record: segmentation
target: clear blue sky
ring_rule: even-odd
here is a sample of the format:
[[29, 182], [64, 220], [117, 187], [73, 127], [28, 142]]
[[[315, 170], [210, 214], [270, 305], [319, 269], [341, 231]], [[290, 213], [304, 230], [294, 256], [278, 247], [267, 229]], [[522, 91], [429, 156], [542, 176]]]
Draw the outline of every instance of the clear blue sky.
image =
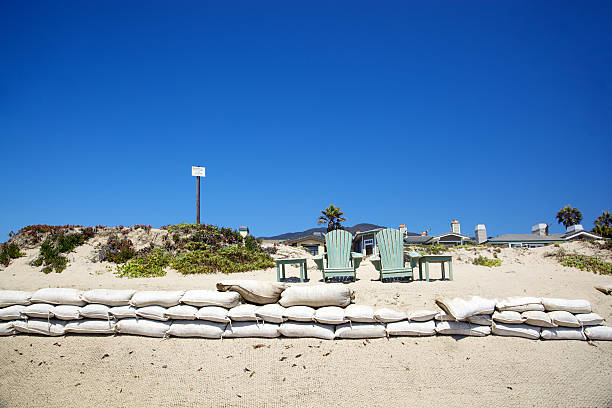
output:
[[256, 237], [315, 227], [320, 210], [331, 203], [343, 208], [349, 225], [365, 221], [395, 227], [404, 222], [410, 231], [447, 232], [454, 217], [461, 221], [462, 231], [473, 235], [475, 223], [486, 223], [489, 235], [529, 232], [532, 223], [549, 222], [553, 233], [563, 231], [553, 217], [567, 203], [582, 209], [587, 229], [603, 209], [612, 208], [612, 2], [530, 1], [424, 1], [416, 2], [304, 1], [160, 2], [4, 1], [0, 5], [0, 239], [28, 224], [153, 225], [195, 221], [195, 179], [190, 174], [191, 165], [206, 165], [208, 174], [202, 183], [202, 221], [227, 226], [248, 225]]

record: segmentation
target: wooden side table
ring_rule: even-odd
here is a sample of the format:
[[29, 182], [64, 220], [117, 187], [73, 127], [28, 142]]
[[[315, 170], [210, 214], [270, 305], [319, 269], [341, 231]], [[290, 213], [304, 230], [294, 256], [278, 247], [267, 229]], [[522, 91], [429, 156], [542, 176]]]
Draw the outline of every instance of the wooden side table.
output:
[[442, 272], [442, 279], [445, 279], [445, 262], [449, 262], [449, 280], [453, 281], [452, 256], [448, 255], [424, 255], [418, 259], [419, 267], [419, 278], [422, 280], [423, 263], [425, 263], [426, 281], [429, 282], [429, 263], [440, 263]]
[[282, 279], [286, 279], [285, 274], [285, 264], [300, 264], [300, 281], [303, 282], [308, 279], [307, 272], [307, 258], [294, 258], [292, 259], [276, 259], [277, 277], [277, 281], [281, 282], [281, 267], [282, 269]]

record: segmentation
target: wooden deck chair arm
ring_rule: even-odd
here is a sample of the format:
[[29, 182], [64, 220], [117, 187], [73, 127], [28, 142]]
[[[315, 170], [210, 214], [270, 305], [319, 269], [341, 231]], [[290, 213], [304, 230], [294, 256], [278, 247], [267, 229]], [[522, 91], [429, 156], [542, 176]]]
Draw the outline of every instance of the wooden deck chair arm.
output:
[[377, 271], [380, 271], [382, 267], [380, 255], [375, 255], [369, 258], [369, 259], [374, 266]]
[[322, 253], [313, 257], [313, 259], [319, 270], [324, 270], [324, 260], [326, 256], [326, 253]]
[[351, 255], [353, 261], [354, 269], [357, 269], [363, 259], [363, 254], [354, 252], [352, 252]]

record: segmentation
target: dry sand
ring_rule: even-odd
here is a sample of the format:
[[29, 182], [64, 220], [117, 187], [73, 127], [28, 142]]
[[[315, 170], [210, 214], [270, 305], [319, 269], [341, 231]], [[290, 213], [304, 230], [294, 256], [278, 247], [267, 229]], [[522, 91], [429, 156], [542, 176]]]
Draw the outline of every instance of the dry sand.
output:
[[[372, 406], [441, 406], [487, 405], [494, 406], [595, 407], [612, 406], [612, 342], [538, 341], [504, 337], [466, 338], [445, 337], [323, 341], [314, 339], [235, 339], [215, 340], [170, 338], [165, 340], [127, 336], [70, 336], [55, 338], [19, 335], [0, 339], [0, 407], [154, 406], [332, 406], [349, 407]], [[434, 299], [439, 296], [465, 296], [501, 297], [517, 295], [589, 299], [594, 310], [612, 323], [612, 297], [592, 289], [594, 285], [612, 283], [612, 278], [561, 266], [543, 254], [559, 249], [547, 247], [534, 249], [504, 249], [497, 255], [505, 261], [500, 268], [473, 266], [469, 261], [480, 253], [464, 249], [455, 251], [454, 281], [417, 281], [406, 283], [381, 283], [371, 263], [366, 260], [358, 270], [358, 282], [349, 284], [356, 292], [355, 303], [390, 307], [408, 312], [422, 308], [435, 308]], [[166, 289], [212, 289], [217, 281], [230, 278], [276, 280], [275, 269], [231, 275], [183, 276], [171, 271], [165, 277], [148, 279], [119, 279], [106, 269], [106, 264], [88, 262], [90, 248], [84, 246], [71, 256], [73, 264], [62, 273], [45, 275], [27, 264], [37, 253], [33, 250], [0, 273], [0, 288], [32, 290], [44, 287]], [[572, 243], [561, 246], [568, 251], [595, 253], [609, 260], [609, 252], [602, 253], [588, 244]], [[321, 274], [309, 263], [310, 284], [320, 284]], [[439, 266], [431, 266], [431, 277], [440, 278]], [[300, 276], [297, 269], [288, 267], [288, 276]], [[281, 256], [296, 250], [284, 248]], [[493, 252], [485, 249], [483, 254], [491, 257]]]

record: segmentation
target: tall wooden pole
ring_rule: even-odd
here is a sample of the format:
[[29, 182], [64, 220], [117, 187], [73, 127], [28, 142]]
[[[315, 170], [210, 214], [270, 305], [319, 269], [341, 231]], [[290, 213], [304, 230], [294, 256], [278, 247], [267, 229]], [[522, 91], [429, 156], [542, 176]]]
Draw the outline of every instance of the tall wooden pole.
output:
[[197, 176], [197, 201], [196, 205], [197, 209], [197, 224], [200, 224], [200, 176]]

